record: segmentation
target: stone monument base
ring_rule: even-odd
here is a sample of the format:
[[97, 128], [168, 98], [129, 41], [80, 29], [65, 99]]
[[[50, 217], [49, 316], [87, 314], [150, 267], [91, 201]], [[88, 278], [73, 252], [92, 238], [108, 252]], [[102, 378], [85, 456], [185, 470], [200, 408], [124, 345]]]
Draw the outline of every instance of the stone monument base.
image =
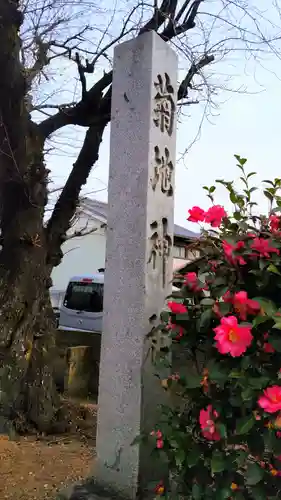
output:
[[98, 485], [94, 478], [90, 478], [80, 483], [78, 483], [73, 485], [64, 490], [58, 495], [56, 500], [128, 500], [113, 492], [108, 490], [100, 485]]
[[[73, 484], [60, 492], [56, 498], [56, 500], [132, 500], [124, 496], [109, 489], [107, 489], [105, 485], [103, 486], [96, 481], [94, 477], [90, 477], [92, 478], [87, 479], [82, 482]], [[155, 498], [155, 494], [151, 493], [144, 496], [142, 494], [139, 498], [139, 500], [151, 500]]]

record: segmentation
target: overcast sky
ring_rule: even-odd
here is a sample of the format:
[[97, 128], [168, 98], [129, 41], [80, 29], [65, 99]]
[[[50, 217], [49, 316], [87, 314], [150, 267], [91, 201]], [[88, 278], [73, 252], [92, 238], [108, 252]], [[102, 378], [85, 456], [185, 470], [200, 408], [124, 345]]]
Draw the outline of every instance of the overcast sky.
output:
[[[237, 91], [220, 91], [214, 100], [220, 106], [210, 114], [201, 122], [205, 109], [205, 103], [194, 105], [187, 108], [178, 125], [177, 147], [178, 159], [197, 136], [196, 141], [184, 156], [183, 160], [178, 161], [176, 172], [175, 211], [175, 223], [197, 230], [194, 226], [186, 221], [188, 208], [194, 205], [207, 207], [209, 203], [202, 189], [202, 185], [211, 185], [216, 178], [234, 179], [239, 175], [233, 155], [236, 153], [249, 159], [248, 169], [258, 171], [258, 183], [265, 178], [281, 177], [280, 153], [281, 149], [281, 58], [275, 54], [271, 56], [267, 54], [257, 61], [245, 59], [244, 51], [239, 51], [209, 70], [215, 74], [217, 85], [225, 86], [227, 75], [231, 75], [231, 80], [226, 83], [228, 87]], [[107, 200], [107, 185], [109, 162], [109, 130], [107, 130], [102, 145], [99, 160], [91, 175], [84, 193], [104, 201]], [[48, 162], [52, 169], [55, 185], [63, 184], [74, 159], [62, 156], [54, 156]], [[226, 194], [220, 188], [216, 202], [223, 204], [228, 210], [229, 206]], [[80, 143], [81, 138], [79, 130], [68, 133]], [[267, 0], [260, 0], [260, 5], [264, 7], [269, 4]], [[266, 205], [259, 196], [258, 200], [265, 209]], [[199, 128], [201, 132], [197, 138]]]

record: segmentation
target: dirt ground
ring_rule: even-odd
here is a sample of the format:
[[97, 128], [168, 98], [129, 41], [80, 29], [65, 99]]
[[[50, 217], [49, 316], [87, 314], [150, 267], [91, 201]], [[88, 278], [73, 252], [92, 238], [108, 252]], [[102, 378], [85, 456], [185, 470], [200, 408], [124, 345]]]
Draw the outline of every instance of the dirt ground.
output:
[[61, 489], [71, 483], [83, 479], [89, 475], [93, 466], [96, 426], [96, 405], [86, 402], [66, 401], [72, 417], [72, 427], [69, 433], [61, 435], [18, 437], [12, 440], [4, 436], [0, 436], [0, 499], [17, 500], [53, 500]]

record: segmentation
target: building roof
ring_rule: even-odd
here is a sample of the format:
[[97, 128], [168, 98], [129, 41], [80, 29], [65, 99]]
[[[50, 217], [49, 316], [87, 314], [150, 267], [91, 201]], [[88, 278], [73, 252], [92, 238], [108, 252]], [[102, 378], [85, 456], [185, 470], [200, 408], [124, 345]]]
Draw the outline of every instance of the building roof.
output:
[[[107, 221], [108, 208], [108, 204], [104, 202], [94, 199], [83, 197], [80, 201], [80, 210], [90, 217], [97, 218], [103, 222]], [[187, 239], [194, 239], [199, 237], [200, 235], [184, 227], [174, 224], [174, 236]]]

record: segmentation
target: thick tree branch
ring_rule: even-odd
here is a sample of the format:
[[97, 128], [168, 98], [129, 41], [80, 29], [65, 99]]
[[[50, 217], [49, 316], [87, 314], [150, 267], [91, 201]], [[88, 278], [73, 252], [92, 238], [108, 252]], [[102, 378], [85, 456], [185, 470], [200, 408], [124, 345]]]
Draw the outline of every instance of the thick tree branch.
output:
[[188, 89], [191, 88], [191, 83], [194, 76], [199, 73], [202, 68], [214, 61], [214, 56], [212, 55], [206, 55], [202, 57], [198, 63], [193, 63], [190, 68], [186, 76], [182, 81], [179, 87], [178, 92], [178, 99], [179, 101], [188, 96]]
[[89, 127], [86, 134], [82, 148], [59, 198], [56, 203], [52, 214], [47, 224], [46, 231], [46, 235], [48, 243], [48, 251], [47, 264], [51, 266], [55, 266], [59, 264], [61, 257], [61, 252], [60, 247], [64, 240], [65, 236], [71, 225], [71, 221], [77, 209], [81, 187], [86, 183], [92, 167], [98, 159], [100, 146], [104, 129], [109, 121], [109, 116], [104, 116], [100, 123]]
[[102, 78], [87, 92], [84, 98], [78, 104], [73, 107], [65, 109], [62, 109], [57, 113], [43, 121], [38, 126], [39, 130], [44, 138], [46, 138], [57, 130], [67, 125], [73, 124], [71, 125], [89, 126], [92, 124], [98, 123], [99, 119], [99, 110], [103, 100], [103, 91], [109, 86], [112, 81], [112, 71], [104, 74]]
[[156, 5], [153, 15], [149, 21], [140, 29], [139, 34], [140, 35], [148, 31], [156, 31], [160, 28], [173, 12], [175, 12], [177, 6], [178, 0], [163, 0], [161, 6], [158, 8]]
[[[80, 70], [79, 73], [82, 86], [82, 100], [75, 106], [68, 109], [62, 109], [57, 113], [43, 121], [39, 125], [39, 129], [45, 139], [54, 132], [66, 125], [72, 124], [74, 125], [89, 126], [97, 122], [99, 118], [99, 104], [101, 103], [103, 91], [112, 83], [112, 71], [105, 74], [89, 91], [85, 91], [86, 80], [78, 55], [79, 66]], [[194, 27], [194, 21], [200, 5], [203, 0], [194, 0], [190, 6], [190, 1], [186, 1], [176, 16], [178, 0], [163, 0], [160, 9], [156, 8], [152, 17], [145, 26], [139, 30], [139, 35], [145, 32], [153, 29], [157, 31], [167, 19], [169, 21], [167, 26], [160, 35], [165, 41], [169, 41], [179, 34], [185, 32]], [[189, 79], [192, 72], [195, 75], [194, 66], [188, 71]]]

